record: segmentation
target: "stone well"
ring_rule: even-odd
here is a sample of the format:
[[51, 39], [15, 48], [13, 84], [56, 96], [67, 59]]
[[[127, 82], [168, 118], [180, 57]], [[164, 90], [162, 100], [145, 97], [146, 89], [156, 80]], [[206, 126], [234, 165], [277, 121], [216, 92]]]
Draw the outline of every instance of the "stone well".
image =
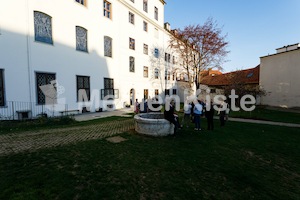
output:
[[164, 119], [164, 114], [162, 113], [142, 113], [144, 114], [139, 114], [135, 115], [134, 119], [135, 121], [135, 129], [138, 133], [146, 135], [155, 136], [162, 136], [173, 135], [174, 133], [174, 125], [169, 122], [168, 120]]

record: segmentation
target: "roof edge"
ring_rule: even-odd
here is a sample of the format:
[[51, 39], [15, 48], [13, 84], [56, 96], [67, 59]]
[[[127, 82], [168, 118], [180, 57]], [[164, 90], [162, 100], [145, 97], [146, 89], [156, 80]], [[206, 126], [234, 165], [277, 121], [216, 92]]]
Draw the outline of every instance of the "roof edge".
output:
[[160, 2], [164, 5], [167, 3], [163, 0], [160, 0]]

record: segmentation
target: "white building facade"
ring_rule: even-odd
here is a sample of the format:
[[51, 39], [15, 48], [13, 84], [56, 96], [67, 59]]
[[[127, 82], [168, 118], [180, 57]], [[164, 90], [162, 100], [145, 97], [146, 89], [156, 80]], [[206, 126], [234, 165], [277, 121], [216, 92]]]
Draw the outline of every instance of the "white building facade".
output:
[[[51, 99], [52, 114], [58, 115], [64, 111], [72, 110], [85, 111], [82, 107], [82, 97], [91, 103], [83, 106], [93, 112], [101, 109], [106, 110], [108, 106], [114, 108], [120, 108], [134, 103], [134, 99], [150, 98], [157, 95], [172, 94], [177, 94], [178, 89], [176, 82], [177, 74], [174, 69], [178, 67], [177, 59], [168, 47], [168, 39], [171, 35], [164, 27], [164, 8], [165, 2], [161, 0], [46, 0], [26, 0], [22, 1], [12, 0], [2, 2], [0, 9], [0, 116], [16, 118], [19, 113], [35, 116], [44, 113], [51, 114], [45, 107]], [[13, 102], [20, 102], [15, 106]], [[22, 102], [27, 106], [21, 106]]]
[[280, 48], [278, 48], [276, 54], [265, 56], [260, 58], [260, 86], [266, 91], [266, 95], [261, 97], [261, 104], [279, 107], [287, 108], [300, 107], [300, 79], [299, 81], [300, 73], [300, 44], [298, 43], [296, 44], [290, 45]]

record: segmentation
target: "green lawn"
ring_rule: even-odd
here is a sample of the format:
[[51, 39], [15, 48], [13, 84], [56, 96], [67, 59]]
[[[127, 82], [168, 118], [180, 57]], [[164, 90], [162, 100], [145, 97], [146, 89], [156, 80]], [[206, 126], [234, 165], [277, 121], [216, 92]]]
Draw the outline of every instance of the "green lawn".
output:
[[[79, 143], [78, 144], [47, 149], [32, 153], [24, 153], [0, 158], [0, 199], [131, 199], [269, 199], [300, 199], [300, 144], [300, 130], [296, 128], [229, 122], [222, 129], [217, 122], [216, 127], [213, 132], [204, 131], [200, 133], [192, 130], [182, 130], [179, 136], [160, 138], [155, 138], [138, 135], [133, 131], [120, 135], [128, 140], [118, 144], [111, 143], [103, 139]], [[205, 119], [202, 126], [206, 126]]]
[[271, 121], [280, 122], [293, 123], [300, 124], [300, 113], [285, 112], [283, 111], [271, 110], [264, 107], [257, 106], [255, 110], [250, 112], [242, 111], [233, 112], [233, 111], [230, 112], [229, 117], [245, 118], [254, 119]]

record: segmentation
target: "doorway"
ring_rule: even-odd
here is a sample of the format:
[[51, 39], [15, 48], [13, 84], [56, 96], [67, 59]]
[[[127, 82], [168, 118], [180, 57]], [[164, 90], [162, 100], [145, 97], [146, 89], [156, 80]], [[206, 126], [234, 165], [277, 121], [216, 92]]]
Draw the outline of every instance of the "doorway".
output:
[[130, 105], [133, 106], [135, 101], [135, 89], [131, 89], [130, 92]]

